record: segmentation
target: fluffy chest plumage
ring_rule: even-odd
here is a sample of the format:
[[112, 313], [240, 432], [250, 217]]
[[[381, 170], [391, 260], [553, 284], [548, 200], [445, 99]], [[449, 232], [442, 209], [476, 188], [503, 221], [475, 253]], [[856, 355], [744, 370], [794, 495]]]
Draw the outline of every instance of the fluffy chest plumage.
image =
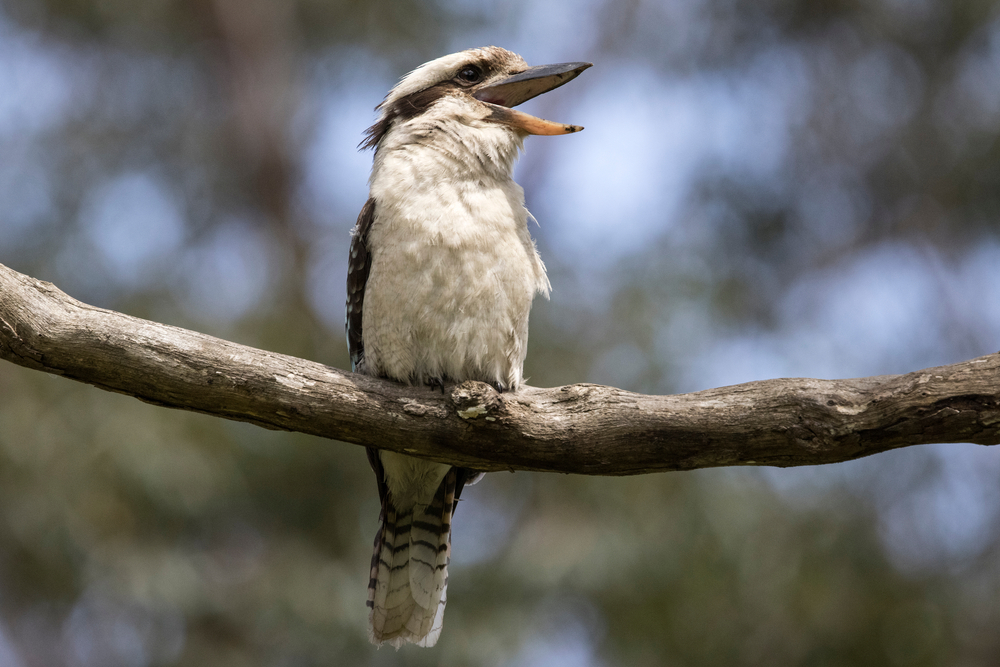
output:
[[546, 273], [527, 229], [527, 212], [523, 204], [523, 191], [508, 177], [458, 161], [453, 155], [415, 148], [383, 157], [372, 174], [371, 194], [375, 202], [375, 217], [368, 238], [372, 264], [366, 285], [363, 325], [367, 371], [418, 384], [433, 379], [479, 379], [510, 388], [519, 387], [527, 342], [528, 313], [535, 292], [548, 293]]

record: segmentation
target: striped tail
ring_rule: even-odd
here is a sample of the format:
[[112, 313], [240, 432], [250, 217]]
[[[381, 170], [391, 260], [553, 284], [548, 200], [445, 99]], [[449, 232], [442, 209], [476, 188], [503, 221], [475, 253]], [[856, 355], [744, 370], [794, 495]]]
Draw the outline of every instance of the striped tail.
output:
[[397, 648], [408, 641], [426, 647], [434, 646], [442, 631], [450, 555], [451, 521], [456, 502], [456, 485], [460, 469], [452, 468], [445, 476], [429, 505], [417, 505], [410, 511], [397, 510], [393, 505], [391, 493], [384, 496], [381, 518], [382, 525], [375, 538], [367, 603], [370, 609], [370, 640], [376, 644], [388, 643]]

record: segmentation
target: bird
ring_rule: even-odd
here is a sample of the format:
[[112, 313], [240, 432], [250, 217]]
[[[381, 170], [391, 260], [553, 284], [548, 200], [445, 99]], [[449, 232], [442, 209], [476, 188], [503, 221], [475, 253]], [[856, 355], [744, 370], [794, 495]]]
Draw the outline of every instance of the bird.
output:
[[[536, 118], [512, 107], [573, 80], [592, 63], [578, 62], [529, 67], [521, 56], [496, 46], [464, 50], [425, 63], [402, 78], [375, 109], [378, 116], [359, 147], [375, 149], [367, 199], [351, 233], [347, 280], [346, 333], [353, 371], [444, 392], [445, 383], [479, 380], [501, 391], [515, 391], [522, 385], [530, 306], [536, 293], [549, 297], [550, 281], [529, 230], [523, 190], [512, 178], [513, 166], [527, 136], [572, 134], [584, 128]], [[381, 503], [380, 526], [375, 539], [368, 589], [369, 639], [373, 644], [435, 646], [442, 630], [450, 556], [451, 521], [463, 488], [481, 477], [476, 471], [368, 447]]]

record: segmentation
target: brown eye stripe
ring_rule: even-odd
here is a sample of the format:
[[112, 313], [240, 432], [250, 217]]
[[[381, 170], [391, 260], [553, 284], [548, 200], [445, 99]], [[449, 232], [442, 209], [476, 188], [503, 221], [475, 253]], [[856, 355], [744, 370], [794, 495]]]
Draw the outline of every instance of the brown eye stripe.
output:
[[451, 81], [446, 81], [411, 94], [394, 101], [389, 107], [385, 108], [379, 120], [366, 131], [364, 141], [360, 144], [360, 148], [375, 148], [396, 119], [407, 120], [421, 114], [438, 100], [457, 88], [456, 84]]

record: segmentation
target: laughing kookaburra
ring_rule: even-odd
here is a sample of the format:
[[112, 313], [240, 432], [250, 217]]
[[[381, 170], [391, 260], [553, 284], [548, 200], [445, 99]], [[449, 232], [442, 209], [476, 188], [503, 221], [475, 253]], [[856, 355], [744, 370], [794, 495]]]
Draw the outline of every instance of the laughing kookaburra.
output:
[[[403, 78], [376, 109], [381, 113], [362, 144], [375, 149], [369, 196], [352, 233], [347, 284], [347, 337], [354, 371], [416, 385], [444, 386], [444, 382], [486, 381], [502, 392], [520, 388], [527, 342], [529, 310], [535, 293], [548, 294], [550, 285], [528, 228], [522, 188], [512, 180], [512, 167], [527, 134], [567, 135], [583, 128], [542, 120], [511, 108], [573, 79], [591, 64], [577, 63], [529, 67], [520, 56], [495, 46], [454, 53], [425, 64]], [[464, 485], [473, 481], [475, 471], [370, 448], [367, 454], [376, 475], [381, 504], [381, 525], [375, 540], [368, 594], [371, 642], [399, 647], [406, 642], [433, 647], [441, 633], [448, 575], [451, 518]]]

